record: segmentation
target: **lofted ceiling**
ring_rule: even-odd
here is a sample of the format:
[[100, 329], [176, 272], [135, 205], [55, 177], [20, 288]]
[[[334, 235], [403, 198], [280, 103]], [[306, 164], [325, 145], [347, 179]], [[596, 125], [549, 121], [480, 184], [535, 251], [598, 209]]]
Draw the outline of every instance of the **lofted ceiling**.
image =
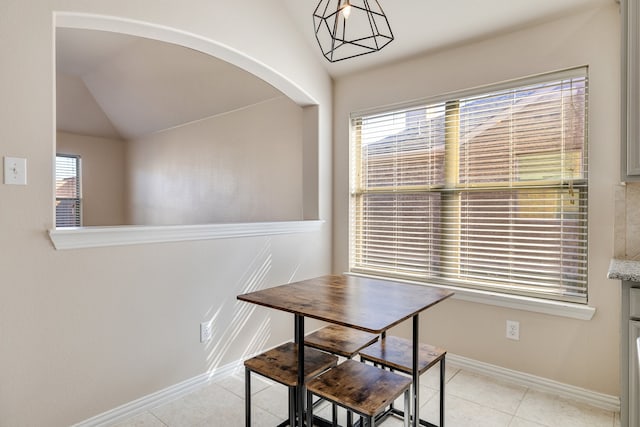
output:
[[[56, 32], [57, 106], [57, 130], [102, 137], [129, 139], [242, 108], [283, 95], [269, 84], [230, 64], [199, 52], [175, 45], [114, 33], [76, 29], [58, 28]], [[337, 77], [400, 60], [512, 31], [547, 20], [554, 19], [579, 11], [611, 4], [617, 0], [451, 0], [435, 2], [428, 0], [379, 0], [389, 20], [395, 40], [379, 52], [331, 64], [322, 56], [314, 35], [312, 16], [318, 0], [278, 0], [273, 7], [282, 7], [296, 28], [331, 76]]]
[[56, 32], [57, 106], [57, 129], [66, 132], [94, 136], [129, 140], [159, 131], [254, 105], [284, 95], [269, 84], [247, 72], [226, 62], [194, 50], [168, 43], [108, 32], [77, 29], [58, 28]]

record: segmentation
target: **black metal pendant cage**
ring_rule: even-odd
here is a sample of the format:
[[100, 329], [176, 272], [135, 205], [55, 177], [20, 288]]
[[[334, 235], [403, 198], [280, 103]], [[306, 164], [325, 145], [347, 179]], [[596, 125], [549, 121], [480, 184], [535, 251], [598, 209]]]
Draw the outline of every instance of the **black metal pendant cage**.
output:
[[388, 20], [377, 0], [320, 0], [313, 14], [314, 28], [316, 38], [323, 54], [328, 61], [335, 62], [379, 51], [394, 39]]

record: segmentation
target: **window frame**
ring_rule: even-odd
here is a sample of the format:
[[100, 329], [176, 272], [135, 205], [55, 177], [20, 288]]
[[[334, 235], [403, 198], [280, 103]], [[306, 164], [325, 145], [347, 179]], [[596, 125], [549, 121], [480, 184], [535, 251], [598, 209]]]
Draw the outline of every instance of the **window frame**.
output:
[[[62, 229], [66, 228], [83, 227], [83, 214], [82, 169], [82, 163], [81, 156], [73, 154], [56, 153], [55, 160], [56, 160], [55, 175], [56, 188], [55, 195], [55, 206], [56, 210], [54, 219], [56, 228], [60, 228]], [[75, 197], [59, 197], [57, 190], [58, 176], [58, 171], [57, 162], [58, 158], [66, 158], [75, 160], [75, 176], [76, 182], [75, 189], [77, 196]], [[78, 210], [78, 213], [72, 216], [75, 218], [75, 225], [58, 225], [58, 215], [57, 210], [59, 203], [64, 202], [65, 201], [72, 201]]]
[[[585, 77], [585, 81], [584, 134], [582, 153], [584, 160], [588, 159], [588, 68], [584, 66], [566, 70], [552, 72], [456, 92], [447, 93], [439, 96], [360, 111], [351, 114], [350, 127], [350, 166], [349, 259], [349, 272], [353, 274], [385, 276], [410, 282], [435, 284], [428, 279], [415, 280], [405, 275], [397, 276], [377, 271], [354, 268], [354, 228], [359, 220], [354, 206], [359, 189], [357, 184], [358, 176], [362, 169], [358, 151], [359, 138], [354, 135], [354, 120], [378, 114], [389, 114], [399, 111], [422, 107], [429, 107], [439, 103], [447, 105], [447, 109], [464, 98], [524, 87], [537, 84], [573, 78]], [[573, 191], [573, 182], [579, 184], [581, 193], [579, 209], [584, 216], [584, 243], [582, 247], [584, 262], [584, 299], [576, 298], [563, 298], [556, 296], [548, 299], [543, 296], [510, 289], [500, 291], [497, 287], [469, 286], [468, 282], [461, 288], [467, 296], [475, 291], [490, 295], [501, 295], [507, 297], [538, 299], [555, 304], [576, 304], [582, 306], [588, 304], [588, 187], [588, 170], [586, 162], [584, 168], [585, 176], [568, 184], [560, 181], [558, 187], [559, 192], [563, 186]], [[447, 183], [456, 182], [456, 184], [442, 189], [441, 194], [454, 194], [461, 191], [481, 191], [483, 187], [494, 188], [496, 184], [476, 184], [468, 185], [462, 190], [456, 180], [446, 179]], [[503, 187], [504, 190], [516, 190], [520, 187], [525, 189], [531, 186], [533, 182], [529, 181], [510, 187]], [[460, 285], [444, 280], [434, 283], [446, 287], [456, 288]], [[412, 189], [426, 191], [435, 190], [436, 184]], [[444, 168], [448, 169], [453, 161], [448, 160]], [[446, 170], [445, 174], [457, 174], [457, 171]], [[455, 160], [455, 170], [459, 166], [459, 162]], [[445, 151], [450, 152], [452, 147], [447, 147]], [[454, 152], [459, 153], [456, 146]], [[458, 211], [458, 218], [462, 215]]]

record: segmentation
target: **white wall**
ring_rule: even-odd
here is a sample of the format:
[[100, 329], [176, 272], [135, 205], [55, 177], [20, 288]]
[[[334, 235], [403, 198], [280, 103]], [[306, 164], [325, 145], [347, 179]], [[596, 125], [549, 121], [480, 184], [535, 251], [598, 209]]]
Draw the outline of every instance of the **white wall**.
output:
[[77, 155], [81, 156], [82, 216], [83, 226], [108, 226], [125, 224], [125, 177], [124, 173], [125, 161], [125, 150], [126, 142], [122, 140], [74, 134], [65, 132], [57, 132], [56, 145], [56, 153]]
[[[614, 191], [619, 175], [619, 152], [620, 34], [618, 4], [608, 6], [481, 41], [419, 57], [391, 66], [340, 78], [335, 82], [334, 131], [334, 269], [339, 272], [348, 270], [348, 227], [349, 113], [447, 93], [540, 73], [588, 64], [590, 83], [589, 125], [589, 304], [598, 310], [591, 321], [583, 321], [451, 299], [421, 315], [423, 338], [458, 355], [615, 396], [619, 395], [619, 282], [606, 279], [609, 262], [613, 254], [614, 218]], [[516, 342], [504, 339], [506, 319], [520, 320], [521, 340]]]
[[[195, 0], [191, 2], [140, 0], [88, 2], [80, 0], [3, 0], [0, 4], [0, 58], [12, 58], [0, 67], [0, 155], [28, 158], [28, 186], [0, 185], [0, 414], [0, 427], [67, 426], [246, 356], [264, 346], [270, 346], [292, 337], [291, 317], [259, 309], [242, 312], [235, 296], [248, 290], [330, 272], [331, 228], [331, 82], [309, 49], [295, 34], [288, 19], [264, 0], [231, 3]], [[327, 220], [320, 233], [60, 251], [54, 249], [45, 232], [54, 226], [53, 181], [55, 141], [54, 11], [100, 14], [157, 24], [164, 35], [169, 27], [210, 41], [247, 55], [239, 61], [274, 77], [274, 85], [298, 88], [320, 107], [303, 116], [319, 130], [312, 137], [305, 131], [303, 137], [305, 216]], [[215, 317], [215, 339], [207, 346], [199, 343], [199, 322]]]
[[302, 156], [303, 112], [301, 107], [283, 96], [235, 111], [145, 136], [127, 143], [128, 224], [193, 224], [296, 220], [303, 219], [302, 186]]

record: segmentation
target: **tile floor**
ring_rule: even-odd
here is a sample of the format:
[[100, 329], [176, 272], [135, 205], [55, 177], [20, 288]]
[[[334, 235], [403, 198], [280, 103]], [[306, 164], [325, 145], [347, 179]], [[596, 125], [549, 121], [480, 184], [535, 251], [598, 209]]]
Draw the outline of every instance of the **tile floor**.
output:
[[[590, 406], [521, 386], [498, 381], [488, 377], [448, 366], [446, 376], [445, 424], [449, 427], [620, 427], [619, 414]], [[200, 427], [209, 426], [244, 427], [244, 373], [238, 373], [211, 384], [179, 399], [142, 413], [115, 425], [119, 427]], [[257, 375], [252, 375], [253, 427], [276, 427], [287, 415], [287, 388], [262, 379]], [[438, 423], [438, 369], [430, 369], [421, 379], [421, 417], [433, 423]], [[392, 417], [383, 422], [382, 427], [402, 427], [402, 421]], [[330, 406], [318, 407], [319, 414], [330, 418]], [[344, 425], [345, 413], [339, 412], [339, 421]]]

